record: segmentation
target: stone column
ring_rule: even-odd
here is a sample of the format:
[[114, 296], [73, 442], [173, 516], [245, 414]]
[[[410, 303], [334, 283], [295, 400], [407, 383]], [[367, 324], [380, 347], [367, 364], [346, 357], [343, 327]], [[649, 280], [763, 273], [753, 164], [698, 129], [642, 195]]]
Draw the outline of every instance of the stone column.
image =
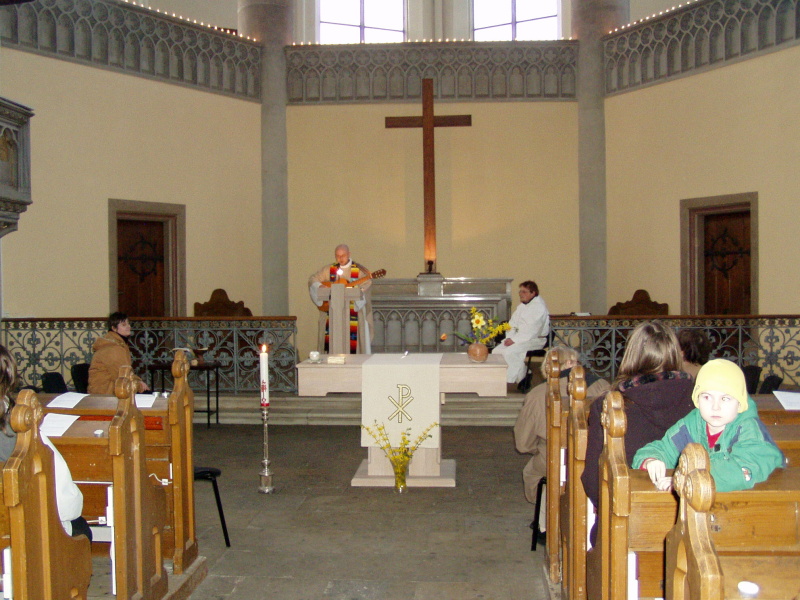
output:
[[608, 309], [607, 286], [606, 174], [604, 100], [604, 66], [602, 37], [615, 28], [629, 21], [629, 0], [575, 0], [572, 9], [572, 33], [579, 41], [577, 94], [578, 102], [579, 145], [578, 151], [579, 170], [580, 300], [581, 311], [596, 314], [606, 314]]
[[258, 39], [262, 45], [261, 91], [262, 105], [261, 117], [262, 213], [262, 314], [266, 316], [281, 316], [289, 314], [288, 288], [289, 263], [288, 258], [288, 167], [286, 117], [287, 97], [284, 47], [292, 43], [293, 29], [293, 0], [238, 0], [238, 28], [240, 33]]

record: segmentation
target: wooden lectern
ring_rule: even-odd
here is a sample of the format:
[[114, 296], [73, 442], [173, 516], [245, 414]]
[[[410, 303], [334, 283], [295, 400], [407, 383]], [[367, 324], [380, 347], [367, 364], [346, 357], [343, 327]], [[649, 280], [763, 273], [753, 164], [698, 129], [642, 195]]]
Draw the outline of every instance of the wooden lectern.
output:
[[318, 292], [318, 301], [329, 301], [329, 354], [350, 354], [350, 313], [349, 308], [350, 302], [360, 300], [362, 293], [360, 287], [348, 287], [343, 283], [334, 283], [329, 287], [319, 287]]

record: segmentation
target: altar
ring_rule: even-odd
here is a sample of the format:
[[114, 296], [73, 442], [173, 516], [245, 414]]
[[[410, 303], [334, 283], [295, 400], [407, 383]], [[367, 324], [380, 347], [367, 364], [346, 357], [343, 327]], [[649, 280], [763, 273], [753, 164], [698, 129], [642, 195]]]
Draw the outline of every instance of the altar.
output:
[[[454, 487], [456, 483], [456, 460], [441, 458], [441, 405], [445, 403], [447, 393], [474, 393], [481, 396], [502, 397], [506, 395], [506, 363], [502, 357], [490, 355], [484, 363], [472, 363], [464, 353], [347, 355], [344, 364], [328, 364], [325, 359], [318, 363], [304, 361], [298, 365], [299, 396], [324, 396], [330, 393], [360, 393], [362, 397], [362, 424], [373, 428], [377, 425], [384, 427], [393, 445], [400, 439], [400, 434], [405, 431], [412, 442], [432, 423], [439, 423], [417, 449], [409, 466], [407, 482], [409, 487]], [[351, 482], [352, 486], [392, 486], [394, 482], [393, 468], [378, 444], [362, 429], [361, 445], [367, 448], [367, 457], [361, 464]]]
[[[440, 361], [439, 378], [439, 390], [441, 403], [445, 401], [444, 395], [448, 393], [473, 393], [483, 397], [505, 397], [507, 392], [506, 375], [507, 366], [502, 356], [490, 354], [485, 363], [475, 363], [468, 360], [466, 353], [444, 353]], [[332, 393], [362, 393], [362, 364], [374, 355], [355, 354], [345, 356], [345, 364], [326, 364], [324, 354], [321, 363], [316, 363], [306, 360], [298, 364], [298, 396], [325, 396]]]

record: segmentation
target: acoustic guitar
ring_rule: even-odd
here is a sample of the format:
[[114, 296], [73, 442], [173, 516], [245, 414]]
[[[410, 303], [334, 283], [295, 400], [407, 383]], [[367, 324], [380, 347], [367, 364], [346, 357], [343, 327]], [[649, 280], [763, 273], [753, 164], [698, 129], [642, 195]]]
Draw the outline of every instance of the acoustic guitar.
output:
[[[347, 287], [354, 287], [371, 279], [376, 279], [384, 277], [386, 273], [386, 269], [379, 269], [381, 270], [374, 271], [354, 281], [349, 281], [343, 278], [341, 278], [334, 282], [327, 281], [321, 283], [321, 287], [330, 287], [334, 284], [343, 284]], [[318, 307], [321, 312], [328, 312], [329, 308], [329, 301], [323, 301], [322, 305]]]

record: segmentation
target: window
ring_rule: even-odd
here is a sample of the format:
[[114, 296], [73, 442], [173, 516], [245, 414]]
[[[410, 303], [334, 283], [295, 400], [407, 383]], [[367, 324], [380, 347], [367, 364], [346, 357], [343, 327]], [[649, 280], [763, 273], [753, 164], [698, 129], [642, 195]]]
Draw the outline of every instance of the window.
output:
[[320, 43], [333, 44], [403, 42], [405, 37], [404, 8], [404, 0], [320, 0]]
[[558, 0], [473, 0], [473, 37], [475, 41], [539, 40], [550, 40], [558, 38]]

